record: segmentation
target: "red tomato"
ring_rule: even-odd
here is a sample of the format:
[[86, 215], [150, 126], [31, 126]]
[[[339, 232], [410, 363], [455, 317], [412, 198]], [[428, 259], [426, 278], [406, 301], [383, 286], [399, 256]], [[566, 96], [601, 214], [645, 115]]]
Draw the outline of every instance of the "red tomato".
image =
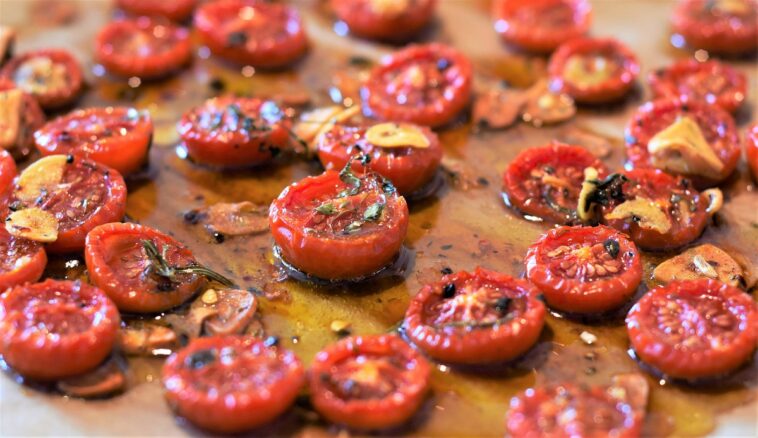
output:
[[[342, 126], [338, 125], [318, 137], [317, 146], [319, 159], [327, 170], [342, 169], [354, 155], [362, 153], [370, 158], [370, 168], [390, 180], [401, 194], [405, 195], [415, 192], [421, 188], [433, 178], [440, 164], [442, 157], [442, 148], [436, 135], [427, 127], [415, 126], [429, 142], [429, 146], [425, 148], [409, 147], [396, 147], [388, 148], [375, 145], [366, 138], [366, 132], [370, 126]], [[352, 165], [355, 172], [362, 172], [362, 166], [357, 162]]]
[[527, 278], [542, 291], [549, 306], [566, 312], [583, 313], [597, 313], [616, 309], [633, 296], [642, 279], [642, 267], [639, 252], [633, 242], [624, 235], [609, 227], [598, 226], [596, 227], [561, 227], [550, 230], [530, 247], [526, 255]]
[[337, 18], [345, 22], [353, 34], [372, 39], [398, 41], [405, 40], [419, 33], [430, 21], [434, 13], [437, 0], [413, 0], [409, 2], [391, 2], [372, 0], [331, 0], [331, 5]]
[[758, 309], [751, 296], [732, 286], [711, 279], [675, 281], [647, 292], [631, 309], [626, 319], [627, 330], [631, 344], [640, 359], [670, 377], [688, 379], [718, 376], [733, 371], [751, 358], [758, 342]]
[[145, 164], [153, 132], [153, 125], [149, 113], [126, 107], [107, 107], [78, 110], [49, 122], [34, 134], [36, 145], [43, 156], [61, 154], [87, 158], [112, 168], [124, 175], [137, 171]]
[[690, 178], [700, 187], [706, 187], [718, 184], [732, 174], [740, 157], [740, 142], [733, 118], [722, 109], [702, 102], [677, 99], [666, 99], [646, 103], [639, 108], [627, 126], [625, 134], [627, 156], [631, 167], [651, 167], [651, 155], [648, 149], [648, 143], [656, 134], [670, 126], [682, 116], [687, 116], [697, 123], [707, 142], [722, 164], [722, 170], [696, 173], [675, 172], [678, 168], [662, 168], [670, 173], [677, 173]]
[[362, 90], [364, 101], [367, 108], [374, 116], [384, 120], [409, 122], [434, 127], [442, 126], [452, 121], [470, 102], [472, 83], [472, 66], [468, 58], [453, 48], [439, 43], [433, 43], [422, 45], [412, 45], [383, 58], [381, 64], [373, 69]]
[[120, 20], [111, 22], [102, 28], [95, 39], [95, 51], [97, 60], [110, 72], [122, 76], [135, 76], [148, 79], [162, 77], [176, 71], [189, 62], [192, 48], [189, 36], [189, 32], [185, 29], [162, 21], [155, 21], [147, 17], [141, 17], [133, 20]]
[[12, 236], [8, 233], [4, 227], [0, 227], [0, 253], [3, 257], [0, 261], [0, 294], [8, 288], [29, 282], [35, 282], [41, 277], [47, 262], [47, 257], [44, 249], [42, 245], [36, 242]]
[[747, 81], [745, 75], [727, 64], [715, 60], [700, 62], [694, 59], [683, 59], [665, 68], [656, 70], [650, 73], [648, 81], [655, 98], [678, 98], [704, 101], [710, 104], [715, 104], [728, 112], [735, 112], [745, 100], [747, 93]]
[[244, 65], [266, 68], [277, 68], [287, 66], [305, 54], [307, 47], [307, 38], [302, 21], [296, 9], [285, 5], [253, 0], [220, 0], [200, 5], [195, 14], [194, 23], [203, 41], [213, 53], [222, 58]]
[[163, 17], [176, 22], [183, 21], [190, 16], [196, 4], [196, 0], [175, 0], [167, 1], [145, 0], [117, 0], [118, 7], [132, 14], [140, 16], [156, 16]]
[[583, 147], [556, 143], [540, 147], [534, 147], [524, 150], [511, 162], [503, 176], [503, 189], [507, 197], [506, 202], [524, 214], [550, 222], [564, 224], [573, 223], [578, 220], [576, 213], [578, 199], [584, 177], [584, 168], [591, 167], [597, 169], [601, 177], [607, 173], [606, 166]]
[[189, 345], [170, 356], [163, 366], [162, 379], [167, 401], [177, 413], [203, 429], [216, 433], [237, 433], [261, 426], [275, 419], [292, 405], [305, 379], [305, 373], [301, 363], [294, 353], [286, 349], [265, 345], [263, 341], [251, 337], [235, 336], [219, 336], [194, 339]]
[[122, 311], [141, 313], [159, 312], [173, 308], [183, 303], [206, 284], [205, 278], [194, 272], [175, 272], [173, 276], [161, 275], [159, 262], [149, 256], [144, 245], [145, 241], [152, 242], [170, 269], [175, 270], [197, 265], [197, 261], [190, 250], [171, 237], [147, 226], [123, 223], [111, 223], [94, 228], [87, 236], [85, 251], [85, 262], [92, 282], [105, 291]]
[[369, 173], [359, 178], [347, 166], [342, 172], [328, 171], [318, 176], [306, 178], [287, 187], [271, 205], [269, 213], [270, 228], [283, 260], [307, 274], [324, 279], [356, 279], [371, 275], [391, 262], [400, 250], [407, 232], [409, 213], [405, 199], [397, 194], [395, 188], [379, 175]]
[[393, 334], [345, 338], [318, 353], [310, 371], [310, 386], [311, 398], [314, 408], [329, 421], [360, 430], [386, 429], [403, 424], [418, 410], [428, 390], [431, 368], [426, 360], [399, 337]]
[[80, 282], [49, 280], [39, 283], [16, 286], [0, 297], [0, 353], [8, 364], [22, 376], [36, 380], [55, 380], [84, 373], [97, 367], [110, 353], [115, 342], [120, 324], [119, 313], [114, 305], [103, 292], [95, 287]]
[[756, 4], [754, 0], [738, 0], [734, 1], [712, 0], [681, 0], [674, 11], [672, 19], [672, 25], [675, 33], [682, 35], [691, 47], [731, 55], [741, 54], [755, 51], [758, 46], [758, 13]]
[[275, 103], [254, 98], [239, 98], [227, 96], [207, 100], [203, 105], [192, 109], [184, 114], [178, 126], [178, 130], [191, 159], [198, 163], [220, 167], [249, 167], [267, 162], [288, 145], [289, 135], [289, 124], [284, 118], [282, 111]]
[[592, 9], [589, 1], [585, 0], [495, 0], [493, 7], [493, 14], [495, 18], [495, 29], [505, 41], [532, 52], [551, 52], [564, 42], [582, 36], [588, 32], [591, 22]]
[[7, 200], [11, 193], [13, 185], [13, 181], [17, 174], [17, 169], [14, 158], [5, 150], [0, 148], [0, 210], [4, 211], [7, 204]]
[[758, 123], [755, 123], [749, 128], [745, 145], [746, 149], [746, 159], [755, 179], [758, 180]]
[[499, 273], [479, 268], [474, 273], [462, 272], [444, 276], [440, 282], [427, 285], [413, 298], [406, 313], [403, 326], [409, 339], [430, 356], [441, 361], [460, 364], [484, 364], [508, 361], [522, 355], [536, 343], [542, 330], [546, 312], [544, 304], [537, 298], [538, 292], [530, 283]]
[[24, 53], [13, 58], [5, 64], [0, 72], [0, 79], [10, 80], [20, 89], [34, 96], [41, 107], [45, 109], [53, 109], [65, 106], [77, 99], [82, 90], [83, 83], [80, 63], [66, 50], [38, 50]]
[[551, 89], [569, 94], [576, 102], [594, 104], [612, 102], [624, 97], [631, 89], [640, 69], [636, 56], [627, 46], [612, 38], [601, 39], [585, 38], [577, 38], [562, 44], [550, 59], [548, 70], [551, 80]]
[[[30, 94], [17, 88], [11, 80], [0, 78], [0, 100], [8, 99], [19, 90], [22, 94], [17, 108], [12, 108], [8, 100], [4, 101], [2, 105], [7, 105], [8, 113], [0, 117], [0, 148], [9, 151], [17, 157], [25, 157], [30, 153], [34, 143], [33, 133], [45, 123], [45, 115], [34, 97]], [[18, 115], [17, 125], [13, 121], [12, 111], [16, 111]]]

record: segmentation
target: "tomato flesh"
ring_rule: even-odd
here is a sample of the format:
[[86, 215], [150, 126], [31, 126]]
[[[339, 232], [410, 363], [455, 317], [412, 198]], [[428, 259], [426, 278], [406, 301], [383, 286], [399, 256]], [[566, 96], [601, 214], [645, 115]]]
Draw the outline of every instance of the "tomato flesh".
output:
[[41, 107], [45, 109], [53, 109], [65, 106], [73, 102], [81, 92], [83, 84], [81, 67], [78, 61], [68, 52], [64, 50], [39, 50], [28, 52], [13, 58], [0, 69], [0, 79], [10, 80], [20, 89], [34, 96]]
[[17, 174], [17, 167], [13, 158], [10, 153], [3, 149], [0, 149], [0, 210], [4, 211], [7, 205], [8, 198], [11, 193], [13, 185], [13, 181]]
[[583, 0], [496, 0], [493, 5], [493, 13], [495, 20], [495, 29], [505, 41], [529, 51], [541, 53], [551, 52], [564, 42], [580, 37], [588, 32], [591, 22], [591, 6], [589, 1]]
[[47, 263], [47, 257], [44, 248], [41, 244], [25, 239], [16, 237], [9, 234], [3, 226], [0, 230], [0, 254], [4, 255], [0, 263], [0, 293], [11, 287], [29, 282], [36, 282], [42, 275]]
[[353, 34], [372, 39], [396, 41], [403, 41], [419, 33], [429, 22], [433, 15], [437, 0], [416, 0], [396, 5], [378, 0], [331, 0], [331, 6], [338, 18], [346, 23]]
[[758, 123], [752, 125], [749, 129], [747, 134], [746, 145], [746, 159], [755, 179], [758, 179]]
[[685, 0], [678, 2], [672, 17], [672, 24], [674, 32], [680, 34], [691, 47], [728, 55], [737, 55], [755, 51], [758, 46], [758, 7], [753, 0]]

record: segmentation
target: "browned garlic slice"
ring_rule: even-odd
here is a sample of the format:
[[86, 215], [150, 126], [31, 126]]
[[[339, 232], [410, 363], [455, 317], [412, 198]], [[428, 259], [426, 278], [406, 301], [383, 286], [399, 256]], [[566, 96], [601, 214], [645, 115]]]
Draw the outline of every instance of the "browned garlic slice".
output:
[[381, 123], [372, 126], [366, 131], [365, 136], [367, 141], [376, 146], [387, 148], [403, 147], [426, 148], [430, 147], [430, 141], [418, 127], [410, 124], [385, 123]]
[[559, 123], [567, 120], [573, 117], [576, 113], [576, 107], [572, 98], [563, 93], [559, 94], [550, 90], [546, 80], [541, 80], [530, 88], [527, 92], [527, 102], [523, 110], [522, 119], [538, 127], [547, 124]]
[[213, 205], [208, 208], [206, 213], [207, 217], [203, 221], [208, 229], [213, 232], [218, 232], [227, 236], [234, 236], [260, 233], [269, 230], [268, 217], [268, 206], [260, 206], [247, 201], [238, 203], [218, 203]]
[[32, 202], [38, 198], [43, 191], [49, 192], [56, 188], [63, 178], [63, 176], [68, 158], [64, 155], [52, 155], [38, 160], [25, 169], [20, 175], [18, 179], [15, 195], [18, 199], [24, 202]]
[[494, 129], [500, 129], [508, 127], [514, 124], [518, 119], [525, 104], [527, 99], [527, 95], [525, 91], [498, 87], [493, 87], [477, 94], [472, 111], [472, 120], [478, 126]]
[[98, 398], [118, 393], [124, 390], [127, 380], [124, 372], [115, 359], [111, 358], [96, 369], [82, 375], [65, 379], [58, 382], [56, 387], [63, 393], [70, 396], [84, 398]]
[[584, 180], [582, 184], [577, 204], [577, 215], [580, 220], [584, 222], [592, 221], [594, 213], [588, 200], [589, 196], [596, 190], [599, 174], [596, 168], [588, 167], [584, 169]]
[[12, 212], [8, 217], [5, 225], [6, 229], [11, 235], [39, 242], [48, 243], [56, 241], [58, 236], [58, 222], [54, 215], [37, 207], [33, 207]]
[[380, 15], [396, 15], [404, 13], [408, 9], [409, 5], [409, 0], [370, 0], [370, 7], [372, 11]]
[[[604, 56], [595, 56], [588, 62], [586, 55], [574, 55], [569, 57], [562, 72], [562, 76], [564, 80], [580, 88], [587, 88], [601, 83], [611, 78], [613, 72], [617, 69], [616, 63]], [[589, 65], [591, 61], [592, 65]]]
[[731, 256], [721, 249], [711, 244], [705, 244], [692, 248], [679, 255], [667, 260], [656, 267], [653, 273], [653, 279], [665, 284], [675, 280], [692, 280], [702, 278], [716, 279], [722, 282], [738, 287], [745, 287], [745, 274], [743, 268]]
[[0, 92], [0, 149], [11, 149], [16, 145], [21, 129], [21, 117], [23, 110], [23, 98], [24, 94], [22, 90], [16, 88]]
[[351, 107], [347, 108], [335, 105], [316, 109], [305, 113], [300, 117], [300, 121], [294, 127], [294, 132], [296, 136], [308, 144], [310, 153], [315, 149], [315, 143], [320, 136], [334, 127], [336, 123], [343, 122], [359, 114], [361, 110], [360, 105], [355, 105]]
[[150, 323], [136, 323], [138, 324], [128, 325], [120, 330], [119, 346], [122, 352], [127, 355], [133, 355], [150, 356], [154, 355], [156, 350], [172, 350], [178, 346], [178, 338], [175, 332], [167, 327]]
[[697, 123], [691, 117], [682, 116], [669, 126], [655, 135], [648, 143], [647, 147], [651, 157], [651, 161], [654, 166], [660, 169], [686, 175], [698, 175], [712, 178], [717, 176], [723, 169], [724, 165], [710, 146]]
[[708, 197], [710, 202], [706, 209], [706, 213], [712, 216], [719, 211], [723, 207], [724, 199], [723, 193], [720, 189], [716, 188], [712, 188], [706, 190], [701, 193]]
[[622, 220], [634, 217], [637, 221], [637, 225], [642, 228], [652, 230], [662, 234], [666, 233], [671, 229], [672, 225], [671, 221], [658, 204], [651, 200], [639, 197], [632, 200], [626, 201], [615, 207], [605, 218], [613, 220], [619, 219]]

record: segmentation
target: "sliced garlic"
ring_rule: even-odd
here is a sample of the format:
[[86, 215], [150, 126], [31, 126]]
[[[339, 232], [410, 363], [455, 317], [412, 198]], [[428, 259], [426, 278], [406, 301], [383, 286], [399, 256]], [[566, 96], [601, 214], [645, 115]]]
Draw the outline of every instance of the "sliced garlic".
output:
[[361, 110], [360, 105], [355, 105], [351, 107], [347, 108], [335, 105], [316, 109], [303, 114], [294, 128], [294, 132], [296, 136], [308, 144], [309, 152], [313, 152], [315, 148], [316, 142], [320, 136], [332, 129], [336, 123], [341, 123], [359, 114]]
[[409, 6], [409, 0], [370, 0], [370, 7], [372, 11], [380, 15], [397, 15], [401, 14], [407, 10]]
[[0, 91], [0, 149], [12, 149], [16, 144], [19, 136], [21, 125], [21, 117], [23, 110], [23, 91], [14, 88], [6, 91]]
[[617, 68], [616, 63], [609, 59], [603, 56], [595, 56], [589, 59], [592, 65], [588, 62], [588, 58], [583, 55], [573, 55], [567, 59], [562, 75], [564, 80], [580, 88], [587, 88], [604, 82], [611, 78], [612, 74]]
[[577, 204], [577, 215], [580, 220], [584, 222], [592, 221], [593, 217], [593, 212], [588, 199], [591, 194], [596, 190], [599, 176], [598, 170], [592, 167], [588, 167], [584, 169], [584, 180], [582, 184]]
[[30, 208], [16, 211], [10, 214], [6, 221], [6, 229], [11, 235], [39, 242], [48, 243], [56, 241], [58, 236], [58, 222], [54, 215], [37, 207]]
[[622, 220], [632, 218], [636, 218], [638, 227], [655, 231], [661, 234], [665, 234], [671, 229], [672, 225], [671, 221], [658, 204], [649, 199], [638, 197], [633, 200], [625, 201], [613, 209], [605, 218], [613, 220], [619, 219]]
[[716, 188], [712, 188], [704, 191], [702, 194], [708, 197], [710, 202], [706, 209], [706, 213], [712, 216], [719, 211], [723, 207], [724, 199], [723, 193], [720, 189]]
[[698, 175], [715, 179], [725, 166], [710, 146], [698, 124], [691, 118], [687, 116], [681, 116], [673, 124], [656, 134], [648, 143], [647, 149], [651, 155], [652, 164], [656, 167], [665, 170], [687, 175]]
[[14, 76], [14, 82], [23, 90], [35, 94], [40, 94], [52, 91], [64, 89], [68, 86], [68, 74], [65, 66], [47, 57], [40, 56], [32, 58], [20, 65]]
[[576, 107], [572, 98], [565, 93], [557, 94], [550, 90], [546, 80], [541, 80], [527, 90], [526, 94], [527, 100], [522, 113], [522, 119], [538, 127], [543, 125], [563, 122], [573, 117], [576, 113]]
[[711, 244], [705, 244], [690, 249], [679, 255], [665, 261], [656, 267], [653, 273], [653, 279], [665, 284], [675, 280], [692, 280], [702, 278], [718, 279], [720, 281], [737, 287], [744, 286], [745, 276], [744, 270], [736, 260], [723, 250]]
[[64, 173], [68, 158], [64, 155], [52, 155], [40, 159], [29, 166], [22, 172], [18, 179], [15, 195], [18, 199], [24, 202], [33, 202], [41, 195], [43, 191], [49, 192], [56, 188], [63, 178]]
[[422, 148], [427, 148], [431, 145], [429, 140], [421, 129], [414, 125], [409, 124], [381, 123], [372, 126], [365, 133], [366, 140], [373, 145], [385, 148], [405, 147]]

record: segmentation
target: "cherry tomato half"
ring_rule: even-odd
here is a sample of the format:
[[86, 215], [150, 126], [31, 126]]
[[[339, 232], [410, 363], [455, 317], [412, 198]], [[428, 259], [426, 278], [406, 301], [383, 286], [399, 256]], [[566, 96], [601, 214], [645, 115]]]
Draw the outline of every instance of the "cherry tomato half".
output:
[[576, 102], [593, 104], [617, 101], [628, 93], [640, 71], [640, 67], [635, 55], [627, 46], [612, 38], [601, 39], [585, 38], [577, 38], [562, 44], [551, 57], [549, 62], [548, 71], [551, 78], [551, 89], [569, 94]]
[[735, 55], [755, 51], [758, 46], [758, 8], [754, 0], [680, 0], [672, 15], [672, 24], [674, 32], [682, 35], [691, 47], [724, 54]]
[[585, 0], [495, 0], [493, 7], [493, 14], [495, 18], [495, 29], [505, 41], [529, 51], [543, 53], [552, 51], [565, 41], [580, 37], [588, 32], [591, 22], [592, 9], [589, 1]]
[[[436, 134], [428, 128], [419, 126], [409, 125], [408, 129], [423, 136], [428, 145], [422, 148], [414, 147], [383, 147], [372, 143], [366, 134], [371, 126], [342, 126], [338, 125], [318, 137], [317, 146], [319, 159], [327, 170], [334, 170], [343, 168], [357, 154], [364, 154], [370, 158], [370, 168], [390, 180], [401, 194], [406, 195], [420, 189], [434, 177], [442, 158], [442, 148]], [[357, 162], [352, 165], [355, 172], [362, 172], [362, 166]]]
[[437, 0], [414, 0], [407, 2], [389, 2], [382, 0], [331, 0], [331, 5], [337, 18], [345, 22], [353, 34], [367, 38], [382, 40], [403, 41], [419, 33], [429, 22], [433, 16]]
[[449, 123], [469, 104], [472, 86], [472, 66], [468, 58], [453, 48], [439, 43], [433, 43], [422, 45], [412, 45], [383, 58], [380, 65], [373, 69], [362, 90], [363, 99], [368, 110], [378, 118], [391, 121], [404, 121], [434, 127], [438, 127]]
[[316, 410], [331, 422], [343, 424], [355, 429], [366, 430], [385, 429], [403, 424], [418, 410], [428, 390], [431, 368], [426, 360], [399, 337], [394, 335], [374, 335], [347, 338], [333, 344], [317, 354], [310, 371], [310, 389], [312, 402]]
[[41, 107], [45, 109], [51, 109], [63, 107], [73, 102], [80, 95], [83, 85], [82, 72], [79, 62], [66, 50], [38, 50], [24, 53], [13, 58], [5, 64], [0, 72], [0, 78], [12, 81], [18, 88], [33, 95]]
[[17, 167], [15, 161], [9, 152], [3, 149], [0, 149], [0, 210], [5, 211], [5, 207], [7, 206], [8, 198], [11, 194], [13, 186], [13, 181], [17, 174]]
[[47, 257], [43, 246], [36, 242], [21, 238], [15, 237], [9, 234], [4, 227], [0, 227], [0, 253], [3, 257], [0, 261], [0, 294], [8, 288], [29, 282], [36, 282], [42, 275], [47, 263]]
[[746, 137], [746, 159], [755, 179], [758, 180], [758, 122], [749, 128]]
[[609, 227], [599, 226], [595, 227], [561, 227], [549, 230], [535, 244], [530, 247], [526, 255], [527, 278], [543, 293], [549, 306], [566, 312], [583, 313], [605, 312], [617, 308], [633, 296], [642, 279], [642, 266], [639, 252], [633, 242], [626, 236]]
[[207, 100], [203, 105], [192, 109], [184, 114], [178, 126], [178, 130], [191, 159], [198, 163], [219, 167], [230, 168], [247, 167], [265, 163], [278, 154], [282, 149], [287, 147], [289, 139], [289, 125], [280, 109], [274, 102], [251, 98], [239, 98], [227, 96]]
[[368, 173], [359, 177], [348, 166], [340, 172], [328, 171], [318, 176], [306, 178], [287, 187], [271, 205], [269, 213], [269, 221], [271, 232], [285, 262], [306, 273], [324, 279], [356, 279], [373, 274], [391, 262], [400, 250], [407, 231], [409, 214], [405, 199], [398, 195], [391, 183], [377, 174]]
[[307, 38], [301, 18], [295, 9], [285, 5], [252, 0], [222, 0], [202, 4], [195, 13], [194, 23], [203, 41], [213, 53], [222, 58], [244, 65], [267, 68], [279, 68], [290, 64], [302, 56], [307, 49]]
[[680, 98], [690, 100], [699, 100], [718, 105], [727, 112], [735, 112], [747, 97], [747, 81], [745, 75], [727, 64], [714, 60], [700, 62], [694, 59], [683, 59], [665, 68], [656, 70], [650, 73], [648, 81], [655, 98]]
[[197, 0], [175, 0], [167, 1], [145, 0], [117, 0], [118, 7], [132, 14], [139, 16], [159, 16], [177, 22], [183, 21], [191, 15]]
[[[698, 187], [706, 187], [715, 185], [729, 177], [735, 169], [740, 156], [740, 142], [733, 118], [722, 109], [702, 102], [676, 99], [651, 101], [641, 106], [634, 115], [627, 126], [625, 134], [627, 159], [632, 167], [658, 167], [667, 172], [688, 177], [693, 180]], [[688, 118], [696, 124], [708, 145], [720, 163], [702, 165], [700, 161], [688, 161], [687, 156], [683, 161], [681, 153], [677, 152], [670, 155], [660, 155], [657, 159], [650, 151], [650, 140], [659, 133], [684, 117]]]
[[509, 165], [503, 176], [503, 188], [509, 204], [525, 214], [539, 218], [548, 222], [564, 224], [577, 222], [577, 204], [586, 167], [594, 167], [602, 178], [607, 172], [605, 165], [585, 149], [579, 146], [554, 143], [545, 146], [529, 148], [521, 152]]
[[711, 279], [701, 279], [672, 282], [649, 291], [631, 309], [626, 319], [627, 329], [631, 344], [640, 359], [666, 375], [677, 378], [692, 379], [718, 376], [735, 370], [752, 356], [758, 341], [758, 309], [751, 296], [732, 286]]
[[167, 401], [179, 414], [203, 429], [217, 433], [237, 433], [261, 426], [275, 419], [292, 405], [306, 377], [302, 364], [292, 351], [272, 346], [266, 346], [263, 341], [251, 337], [235, 336], [197, 337], [186, 347], [170, 356], [162, 368], [162, 379]]
[[148, 79], [162, 77], [176, 71], [189, 62], [192, 48], [188, 30], [162, 21], [155, 21], [147, 17], [140, 17], [132, 20], [118, 20], [109, 23], [102, 28], [95, 39], [95, 51], [97, 59], [109, 72], [126, 77], [135, 76]]
[[31, 152], [34, 142], [33, 133], [45, 123], [45, 115], [34, 96], [16, 87], [14, 83], [9, 80], [0, 78], [0, 104], [6, 109], [0, 116], [0, 149], [9, 151], [17, 157], [25, 157]]
[[49, 122], [34, 134], [36, 145], [42, 155], [54, 155], [61, 154], [87, 158], [115, 169], [124, 176], [140, 169], [146, 161], [153, 132], [153, 125], [149, 113], [126, 107], [108, 107], [77, 110]]
[[[167, 310], [182, 304], [198, 291], [206, 282], [204, 277], [194, 272], [181, 272], [182, 268], [196, 266], [197, 262], [191, 251], [173, 238], [154, 229], [142, 225], [127, 223], [110, 223], [95, 228], [87, 236], [85, 251], [85, 262], [92, 282], [105, 291], [122, 311], [141, 313], [149, 313]], [[145, 242], [151, 242], [167, 265], [169, 271], [179, 271], [169, 275], [161, 275], [161, 262], [149, 255], [145, 247]]]
[[0, 352], [7, 363], [21, 375], [36, 380], [54, 380], [84, 373], [93, 369], [109, 355], [116, 339], [120, 323], [120, 316], [115, 306], [102, 291], [95, 287], [80, 282], [49, 280], [39, 283], [16, 286], [0, 297]]
[[441, 281], [424, 286], [412, 300], [406, 313], [404, 325], [408, 338], [431, 357], [446, 362], [460, 364], [484, 364], [508, 361], [522, 355], [536, 343], [542, 330], [546, 312], [544, 304], [537, 298], [538, 292], [530, 283], [499, 273], [478, 268], [474, 273], [461, 272], [445, 276]]

